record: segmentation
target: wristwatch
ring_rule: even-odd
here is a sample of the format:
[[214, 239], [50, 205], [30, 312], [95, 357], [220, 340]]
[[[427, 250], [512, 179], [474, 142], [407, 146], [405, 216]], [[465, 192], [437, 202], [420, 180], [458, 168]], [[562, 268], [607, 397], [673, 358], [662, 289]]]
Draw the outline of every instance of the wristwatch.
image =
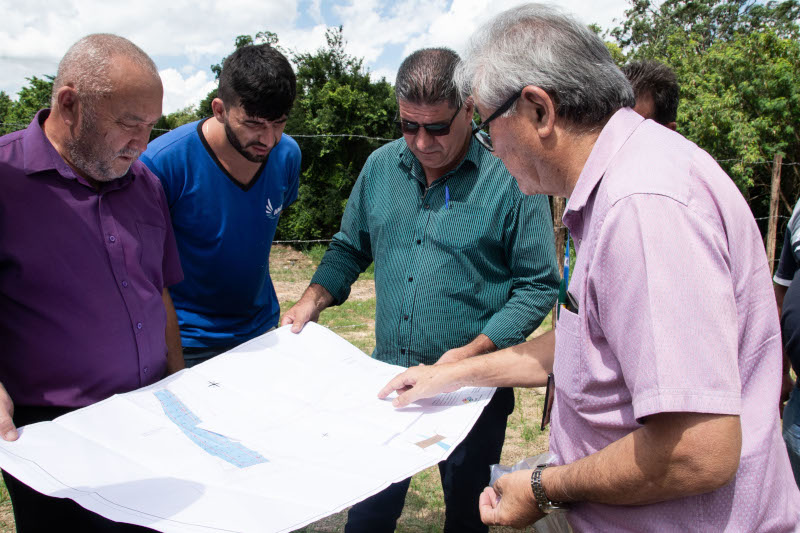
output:
[[568, 503], [554, 502], [548, 499], [541, 481], [541, 477], [542, 471], [550, 465], [539, 465], [533, 470], [531, 478], [531, 487], [536, 501], [540, 511], [544, 514], [549, 514], [554, 511], [559, 510], [565, 510], [569, 508]]

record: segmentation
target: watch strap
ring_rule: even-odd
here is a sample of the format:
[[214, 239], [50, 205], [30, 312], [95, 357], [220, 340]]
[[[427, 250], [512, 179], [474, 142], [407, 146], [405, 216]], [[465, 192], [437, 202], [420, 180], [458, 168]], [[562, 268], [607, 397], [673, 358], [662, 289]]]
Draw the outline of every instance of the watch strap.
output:
[[568, 505], [564, 503], [560, 503], [549, 500], [545, 492], [541, 479], [543, 470], [550, 465], [538, 465], [533, 471], [531, 477], [531, 486], [533, 494], [540, 511], [544, 514], [548, 514], [556, 510], [567, 509]]

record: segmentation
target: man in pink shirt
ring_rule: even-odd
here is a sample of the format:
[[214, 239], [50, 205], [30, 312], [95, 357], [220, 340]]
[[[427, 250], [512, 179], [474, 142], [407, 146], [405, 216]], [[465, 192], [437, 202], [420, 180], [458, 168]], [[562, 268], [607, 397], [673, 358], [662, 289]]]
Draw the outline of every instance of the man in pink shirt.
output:
[[[484, 123], [473, 133], [504, 162], [525, 194], [543, 193], [569, 197], [563, 220], [575, 241], [578, 254], [569, 289], [569, 307], [562, 309], [554, 334], [546, 334], [520, 346], [450, 364], [412, 368], [392, 380], [379, 394], [382, 398], [397, 390], [396, 407], [458, 386], [542, 386], [552, 368], [556, 386], [550, 447], [558, 458], [554, 466], [507, 474], [481, 496], [481, 514], [485, 523], [525, 527], [557, 507], [568, 507], [567, 519], [575, 531], [796, 531], [800, 520], [800, 494], [793, 481], [777, 412], [782, 360], [780, 333], [765, 251], [750, 209], [732, 181], [708, 154], [679, 135], [634, 113], [632, 89], [601, 41], [586, 26], [548, 6], [529, 4], [502, 13], [474, 34], [458, 78], [465, 94], [472, 94]], [[491, 139], [483, 132], [491, 122]]]

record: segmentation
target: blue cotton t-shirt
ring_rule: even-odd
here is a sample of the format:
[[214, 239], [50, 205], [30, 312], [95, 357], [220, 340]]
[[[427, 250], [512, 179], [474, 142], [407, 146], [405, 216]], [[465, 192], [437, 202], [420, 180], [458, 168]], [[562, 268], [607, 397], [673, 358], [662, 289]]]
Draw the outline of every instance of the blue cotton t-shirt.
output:
[[280, 213], [297, 198], [301, 156], [297, 143], [285, 133], [249, 185], [240, 184], [222, 167], [202, 134], [203, 120], [182, 126], [152, 141], [140, 159], [160, 178], [166, 194], [185, 278], [183, 282], [169, 288], [178, 317], [183, 345], [189, 347], [213, 347], [241, 343], [261, 334], [277, 324], [279, 317], [279, 305], [269, 273], [269, 254]]

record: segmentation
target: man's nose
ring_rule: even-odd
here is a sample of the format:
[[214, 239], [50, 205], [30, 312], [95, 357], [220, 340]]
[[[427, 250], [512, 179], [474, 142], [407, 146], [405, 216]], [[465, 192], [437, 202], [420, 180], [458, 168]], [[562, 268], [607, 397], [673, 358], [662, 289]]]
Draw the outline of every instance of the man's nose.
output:
[[420, 150], [424, 151], [431, 147], [435, 142], [433, 137], [424, 127], [420, 127], [418, 130], [414, 140], [416, 147]]
[[279, 141], [280, 137], [280, 133], [271, 125], [267, 125], [260, 133], [258, 139], [259, 142], [268, 148], [273, 148], [275, 144]]
[[131, 148], [136, 150], [141, 153], [145, 151], [147, 147], [149, 141], [150, 133], [150, 128], [140, 128], [132, 139], [128, 146]]

